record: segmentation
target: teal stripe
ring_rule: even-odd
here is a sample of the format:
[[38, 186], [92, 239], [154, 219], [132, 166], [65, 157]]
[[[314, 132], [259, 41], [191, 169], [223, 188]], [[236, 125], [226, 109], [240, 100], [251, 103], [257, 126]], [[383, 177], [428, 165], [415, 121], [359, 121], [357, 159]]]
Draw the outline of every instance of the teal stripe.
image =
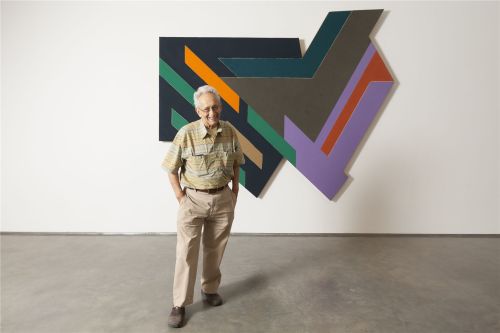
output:
[[296, 153], [294, 149], [262, 118], [259, 116], [251, 106], [248, 106], [248, 123], [260, 134], [277, 150], [281, 153], [283, 157], [287, 159], [292, 165], [296, 166]]
[[223, 63], [236, 77], [291, 77], [312, 78], [334, 42], [351, 13], [351, 11], [339, 11], [337, 12], [330, 12], [325, 19], [310, 45], [303, 58], [219, 58]]
[[182, 127], [190, 123], [177, 112], [172, 108], [171, 109], [171, 122], [172, 126], [178, 130]]
[[328, 51], [331, 47], [350, 15], [352, 11], [341, 11], [337, 12], [329, 13], [310, 45], [304, 57], [304, 60], [311, 76], [312, 77], [324, 59]]
[[159, 68], [160, 76], [178, 92], [183, 98], [194, 106], [193, 97], [195, 90], [178, 74], [164, 61], [160, 58]]
[[246, 175], [245, 170], [240, 167], [239, 170], [239, 183], [243, 186], [245, 186], [246, 182]]

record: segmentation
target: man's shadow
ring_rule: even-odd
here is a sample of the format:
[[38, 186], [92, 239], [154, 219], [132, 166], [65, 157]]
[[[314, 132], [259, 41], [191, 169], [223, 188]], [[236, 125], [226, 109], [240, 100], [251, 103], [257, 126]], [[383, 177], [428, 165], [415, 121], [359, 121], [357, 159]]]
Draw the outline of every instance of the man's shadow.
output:
[[[258, 273], [250, 276], [242, 280], [222, 285], [219, 290], [224, 302], [223, 306], [226, 304], [231, 303], [238, 299], [246, 296], [259, 290], [265, 289], [269, 284], [269, 279], [274, 279], [271, 274], [265, 273]], [[189, 307], [189, 311], [186, 311], [186, 317], [189, 321], [196, 313], [208, 310], [212, 308], [212, 306], [205, 304], [200, 300], [195, 302]]]
[[[258, 268], [258, 272], [249, 273], [250, 275], [238, 281], [230, 282], [221, 284], [219, 291], [224, 300], [224, 304], [229, 304], [235, 302], [240, 299], [260, 292], [278, 284], [285, 278], [289, 279], [296, 275], [299, 275], [308, 270], [315, 270], [319, 267], [324, 267], [327, 262], [331, 261], [333, 256], [337, 255], [339, 251], [347, 251], [358, 246], [360, 240], [351, 239], [349, 236], [343, 239], [340, 245], [332, 246], [332, 242], [326, 242], [319, 244], [313, 248], [309, 248], [299, 253], [291, 253], [291, 256], [278, 265], [274, 265], [264, 264]], [[205, 304], [200, 300], [192, 304], [186, 314], [188, 320], [199, 312], [208, 310], [213, 307]], [[271, 238], [274, 236], [261, 236]], [[283, 254], [278, 255], [283, 256]], [[330, 287], [335, 288], [335, 286]]]

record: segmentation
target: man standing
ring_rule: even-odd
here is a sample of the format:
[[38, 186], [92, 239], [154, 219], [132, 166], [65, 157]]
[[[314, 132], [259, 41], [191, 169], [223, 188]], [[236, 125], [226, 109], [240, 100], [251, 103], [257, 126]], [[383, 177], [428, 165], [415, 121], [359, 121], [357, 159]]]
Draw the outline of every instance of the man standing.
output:
[[[214, 306], [222, 305], [223, 300], [217, 292], [221, 278], [220, 265], [229, 236], [234, 216], [234, 211], [239, 189], [239, 166], [245, 162], [243, 154], [234, 129], [228, 122], [220, 120], [222, 105], [218, 92], [212, 86], [202, 86], [194, 94], [195, 109], [200, 119], [186, 125], [179, 130], [162, 164], [163, 168], [169, 172], [169, 180], [178, 201], [176, 262], [173, 289], [173, 307], [168, 320], [168, 325], [172, 327], [182, 327], [185, 320], [185, 306], [193, 303], [194, 283], [195, 285], [200, 240], [203, 245], [203, 269], [201, 277], [201, 295], [204, 302]], [[227, 185], [231, 181], [231, 190]]]

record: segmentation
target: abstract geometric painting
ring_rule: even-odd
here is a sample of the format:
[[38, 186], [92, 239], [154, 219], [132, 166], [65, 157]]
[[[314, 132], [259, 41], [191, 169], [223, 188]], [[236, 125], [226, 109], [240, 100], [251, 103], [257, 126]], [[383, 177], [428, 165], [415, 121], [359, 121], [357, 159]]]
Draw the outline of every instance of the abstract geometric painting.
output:
[[345, 170], [354, 153], [380, 109], [394, 82], [392, 77], [369, 37], [383, 10], [357, 10], [351, 11], [329, 12], [306, 52], [302, 54], [298, 38], [160, 37], [159, 118], [160, 122], [159, 135], [161, 141], [172, 141], [180, 127], [198, 119], [192, 100], [194, 91], [200, 86], [207, 84], [216, 88], [221, 95], [223, 106], [222, 118], [230, 122], [236, 130], [247, 162], [240, 169], [240, 183], [256, 197], [260, 194], [283, 158], [289, 161], [326, 196], [331, 199], [338, 193], [348, 178]]

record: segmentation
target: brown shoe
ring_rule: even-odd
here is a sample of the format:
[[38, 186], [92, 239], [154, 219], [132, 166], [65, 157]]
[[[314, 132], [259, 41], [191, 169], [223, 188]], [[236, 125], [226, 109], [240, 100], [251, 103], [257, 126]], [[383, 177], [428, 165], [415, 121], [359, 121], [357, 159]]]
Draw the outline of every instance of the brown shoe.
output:
[[185, 315], [185, 307], [178, 307], [174, 306], [172, 309], [170, 314], [168, 318], [168, 326], [175, 328], [179, 328], [183, 326], [184, 325]]
[[212, 306], [218, 306], [223, 304], [223, 301], [220, 295], [216, 293], [212, 294], [205, 293], [202, 291], [201, 290], [202, 299], [204, 303], [207, 303]]

